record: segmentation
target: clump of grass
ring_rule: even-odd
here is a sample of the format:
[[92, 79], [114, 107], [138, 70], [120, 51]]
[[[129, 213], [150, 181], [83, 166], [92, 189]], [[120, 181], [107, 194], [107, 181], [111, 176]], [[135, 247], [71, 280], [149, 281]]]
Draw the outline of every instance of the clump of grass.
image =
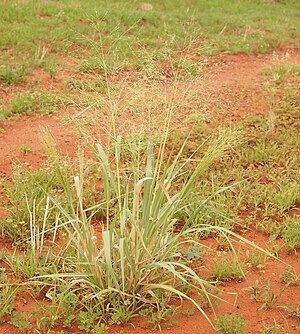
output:
[[[167, 300], [176, 295], [189, 300], [210, 320], [197, 302], [189, 297], [181, 287], [185, 285], [193, 287], [203, 292], [210, 304], [210, 294], [205, 292], [211, 285], [196, 274], [185, 262], [180, 250], [185, 245], [194, 245], [195, 241], [188, 236], [196, 232], [213, 230], [225, 235], [229, 233], [235, 237], [234, 233], [217, 226], [198, 226], [176, 232], [176, 215], [185, 205], [185, 199], [189, 194], [197, 178], [215, 161], [225, 154], [239, 138], [238, 132], [230, 131], [221, 134], [212, 144], [202, 158], [197, 163], [193, 172], [187, 174], [181, 187], [173, 190], [172, 186], [182, 174], [188, 162], [181, 159], [183, 147], [173, 156], [165, 157], [167, 138], [165, 138], [154, 154], [152, 140], [148, 142], [145, 166], [133, 166], [130, 172], [122, 168], [121, 159], [122, 139], [119, 135], [114, 142], [114, 158], [112, 162], [100, 143], [91, 147], [102, 171], [102, 175], [104, 202], [87, 208], [84, 204], [83, 168], [79, 167], [78, 175], [73, 176], [76, 192], [75, 199], [69, 181], [65, 181], [65, 173], [60, 165], [56, 165], [68, 199], [68, 206], [64, 207], [59, 201], [50, 196], [52, 202], [60, 211], [62, 220], [60, 224], [67, 234], [72, 248], [77, 254], [68, 260], [73, 262], [71, 272], [62, 272], [52, 275], [45, 275], [37, 278], [63, 279], [70, 288], [85, 296], [85, 301], [102, 305], [103, 311], [102, 317], [117, 323], [120, 310], [131, 315], [146, 305], [161, 309]], [[56, 153], [48, 137], [45, 141], [49, 154], [54, 157]], [[105, 213], [101, 221], [93, 222], [93, 218], [99, 210]], [[82, 166], [84, 160], [82, 156], [80, 164]], [[100, 227], [101, 233], [96, 232]]]
[[15, 67], [11, 67], [3, 65], [1, 66], [0, 67], [0, 82], [3, 82], [9, 85], [13, 85], [22, 81], [25, 74], [25, 66], [23, 65], [16, 65]]

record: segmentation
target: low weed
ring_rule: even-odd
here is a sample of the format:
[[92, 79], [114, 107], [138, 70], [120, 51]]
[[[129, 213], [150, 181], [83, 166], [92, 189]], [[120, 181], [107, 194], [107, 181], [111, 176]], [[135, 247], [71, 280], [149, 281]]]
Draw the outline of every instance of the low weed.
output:
[[263, 69], [260, 74], [270, 77], [270, 78], [273, 82], [277, 84], [284, 83], [291, 77], [295, 76], [299, 76], [300, 72], [300, 66], [292, 64], [275, 64]]
[[280, 275], [280, 281], [288, 285], [298, 285], [300, 282], [300, 274], [296, 274], [292, 267], [290, 267]]
[[281, 236], [282, 228], [282, 224], [269, 218], [264, 218], [266, 219], [259, 220], [256, 224], [256, 229], [261, 232], [268, 235], [271, 239], [275, 240]]
[[209, 297], [209, 298], [203, 293], [199, 292], [198, 294], [200, 301], [200, 303], [204, 309], [208, 309], [211, 311], [213, 311], [216, 306], [217, 308], [220, 304], [222, 300], [222, 290], [216, 287], [211, 287], [211, 288], [207, 290], [207, 294]]
[[227, 260], [229, 259], [219, 257], [214, 259], [214, 264], [210, 267], [209, 272], [209, 276], [213, 279], [214, 279], [218, 281], [230, 281], [234, 280], [236, 281], [240, 281], [244, 280], [245, 274], [245, 264], [241, 261], [237, 259], [232, 258], [234, 259]]
[[80, 309], [80, 302], [79, 297], [65, 285], [61, 284], [62, 285], [52, 288], [47, 291], [46, 297], [51, 300], [51, 305], [45, 307], [44, 311], [45, 315], [43, 316], [48, 318], [48, 323], [52, 325], [61, 324], [65, 328], [70, 328], [75, 320], [78, 313], [78, 309]]
[[87, 331], [94, 334], [108, 334], [108, 330], [109, 328], [106, 324], [102, 323], [99, 322], [99, 319], [97, 319], [97, 316], [93, 311], [91, 312], [80, 311], [77, 316], [76, 319], [77, 324], [79, 329], [85, 331]]
[[299, 232], [300, 226], [300, 219], [296, 217], [297, 218], [293, 218], [287, 217], [283, 225], [282, 232], [282, 238], [287, 252], [290, 253], [295, 252], [296, 254], [296, 250], [300, 245], [300, 236]]
[[6, 273], [5, 268], [0, 268], [0, 320], [0, 324], [4, 322], [7, 315], [9, 315], [13, 313], [14, 309], [14, 305], [13, 303], [20, 288], [18, 286], [17, 282], [13, 283], [10, 282]]
[[252, 299], [256, 301], [259, 301], [262, 289], [261, 288], [259, 285], [259, 280], [256, 280], [253, 285], [249, 286], [248, 287], [243, 289], [245, 291], [249, 291], [250, 293], [250, 299]]
[[22, 81], [24, 78], [26, 72], [25, 67], [24, 65], [16, 65], [13, 67], [12, 67], [4, 65], [0, 66], [0, 83], [2, 82], [7, 84], [9, 85], [13, 85]]
[[40, 92], [31, 92], [27, 93], [22, 93], [14, 99], [11, 102], [8, 108], [8, 115], [32, 114], [34, 112], [38, 112], [41, 114], [49, 114], [53, 112], [56, 104], [56, 100], [54, 96], [43, 92], [39, 93]]
[[[61, 284], [59, 284], [54, 287], [48, 287], [45, 297], [47, 300], [47, 305], [44, 302], [35, 304], [35, 310], [29, 313], [21, 312], [15, 312], [9, 322], [20, 330], [25, 330], [29, 331], [33, 329], [39, 333], [49, 333], [53, 332], [55, 326], [61, 326], [67, 330], [76, 324], [80, 330], [87, 331], [91, 333], [103, 333], [107, 330], [107, 326], [100, 323], [99, 314], [95, 305], [89, 308], [87, 303], [86, 308], [81, 308], [81, 302], [78, 295], [77, 295], [65, 286]], [[103, 310], [101, 312], [102, 315]]]
[[280, 308], [286, 311], [290, 317], [293, 317], [299, 320], [300, 320], [300, 304], [297, 306], [285, 305], [281, 305], [277, 307]]
[[189, 261], [198, 260], [202, 258], [203, 254], [203, 246], [195, 244], [187, 248], [185, 252], [186, 259]]
[[259, 271], [263, 272], [266, 265], [266, 261], [267, 259], [266, 255], [258, 252], [254, 250], [250, 250], [252, 251], [246, 251], [246, 256], [251, 266], [256, 268], [260, 270]]
[[257, 279], [253, 285], [243, 289], [247, 291], [251, 292], [250, 299], [254, 299], [255, 301], [260, 302], [260, 307], [259, 305], [258, 310], [266, 310], [271, 308], [274, 307], [277, 302], [282, 294], [286, 289], [289, 285], [285, 285], [283, 288], [282, 287], [278, 293], [274, 293], [272, 290], [271, 284], [270, 280], [267, 281], [269, 282], [265, 285], [260, 286], [258, 281]]
[[223, 334], [249, 334], [249, 332], [244, 330], [243, 328], [250, 322], [242, 318], [242, 316], [238, 315], [225, 315], [223, 316], [218, 316], [217, 319], [216, 329], [218, 333]]
[[50, 78], [52, 79], [56, 77], [58, 72], [60, 71], [63, 65], [56, 59], [47, 59], [42, 62], [40, 66], [49, 73]]
[[151, 307], [145, 308], [138, 313], [147, 319], [147, 322], [152, 326], [151, 330], [156, 331], [156, 330], [160, 330], [161, 332], [161, 325], [162, 321], [166, 319], [166, 317], [170, 317], [176, 313], [176, 308], [171, 306], [169, 307], [164, 307], [160, 309], [156, 310], [153, 306], [149, 306]]
[[190, 307], [188, 308], [183, 309], [185, 310], [181, 310], [181, 313], [187, 316], [188, 317], [193, 316], [195, 313], [195, 309], [194, 309]]
[[269, 252], [275, 256], [275, 257], [279, 257], [279, 253], [280, 251], [283, 247], [283, 242], [282, 244], [281, 240], [277, 240], [277, 239], [271, 236], [268, 241], [267, 245], [266, 245]]
[[13, 315], [10, 320], [10, 323], [21, 331], [25, 331], [30, 332], [33, 328], [33, 323], [32, 325], [33, 319], [34, 314], [35, 316], [35, 312], [28, 312], [30, 313], [22, 312], [14, 312]]
[[259, 307], [258, 306], [258, 310], [266, 310], [272, 308], [278, 300], [283, 292], [284, 292], [287, 286], [285, 286], [282, 288], [280, 290], [277, 294], [272, 291], [271, 284], [269, 280], [267, 284], [268, 285], [262, 286], [261, 290], [260, 299], [261, 303]]
[[281, 326], [281, 325], [277, 323], [275, 319], [274, 320], [274, 324], [264, 324], [262, 329], [260, 331], [261, 334], [281, 334], [281, 333], [285, 334], [289, 334], [292, 332], [289, 330], [287, 330]]
[[31, 147], [25, 144], [21, 144], [19, 148], [21, 152], [25, 155], [31, 152]]

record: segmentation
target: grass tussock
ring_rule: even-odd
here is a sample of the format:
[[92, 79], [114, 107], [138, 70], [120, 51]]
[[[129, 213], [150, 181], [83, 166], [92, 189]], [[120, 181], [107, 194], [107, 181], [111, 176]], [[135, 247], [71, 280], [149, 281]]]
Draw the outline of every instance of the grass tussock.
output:
[[[51, 200], [60, 211], [62, 222], [58, 224], [66, 231], [71, 245], [75, 252], [72, 272], [61, 272], [54, 275], [45, 276], [41, 278], [64, 279], [68, 286], [84, 291], [86, 298], [97, 303], [101, 302], [106, 312], [106, 317], [116, 317], [115, 310], [117, 304], [126, 308], [126, 312], [133, 313], [143, 305], [160, 305], [165, 298], [170, 299], [172, 295], [188, 299], [209, 319], [196, 301], [190, 298], [179, 286], [186, 285], [205, 291], [210, 284], [195, 273], [187, 264], [179, 249], [195, 242], [187, 237], [190, 232], [187, 228], [175, 233], [176, 215], [182, 209], [196, 179], [231, 148], [239, 138], [239, 132], [229, 131], [222, 134], [213, 142], [201, 160], [197, 162], [194, 172], [186, 174], [184, 184], [173, 192], [172, 185], [181, 174], [185, 173], [185, 167], [188, 161], [182, 161], [181, 156], [184, 145], [175, 156], [166, 160], [165, 154], [166, 140], [161, 143], [155, 156], [150, 138], [147, 147], [147, 160], [145, 166], [137, 166], [126, 175], [122, 169], [121, 158], [121, 137], [117, 137], [114, 142], [114, 157], [113, 162], [106, 154], [102, 145], [98, 143], [93, 149], [102, 171], [104, 203], [88, 208], [84, 207], [83, 169], [79, 167], [79, 174], [74, 176], [74, 183], [76, 191], [75, 198], [71, 189], [72, 185], [66, 182], [65, 173], [59, 164], [57, 174], [61, 176], [69, 203], [69, 211], [51, 196]], [[100, 209], [104, 214], [103, 221], [93, 224], [93, 218]], [[49, 138], [45, 140], [49, 152], [54, 158], [55, 152]], [[227, 233], [223, 228], [220, 233]], [[210, 230], [209, 225], [203, 229]], [[204, 227], [196, 227], [200, 230]]]

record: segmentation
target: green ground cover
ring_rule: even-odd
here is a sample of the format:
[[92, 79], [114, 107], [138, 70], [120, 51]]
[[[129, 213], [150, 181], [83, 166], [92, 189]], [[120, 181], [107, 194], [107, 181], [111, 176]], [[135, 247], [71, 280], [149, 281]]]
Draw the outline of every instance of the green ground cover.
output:
[[[152, 1], [150, 10], [144, 10], [143, 3], [138, 1], [68, 1], [55, 1], [1, 1], [0, 6], [0, 83], [5, 86], [19, 84], [23, 85], [29, 94], [41, 94], [41, 88], [28, 83], [26, 77], [36, 69], [41, 68], [48, 72], [51, 79], [58, 75], [72, 58], [77, 60], [77, 67], [71, 70], [85, 73], [93, 71], [101, 75], [132, 69], [142, 72], [153, 78], [161, 76], [155, 69], [157, 62], [170, 61], [177, 74], [195, 76], [201, 71], [195, 58], [200, 55], [210, 55], [222, 52], [239, 53], [264, 53], [287, 44], [297, 44], [299, 40], [300, 23], [299, 14], [300, 10], [298, 1], [192, 1], [188, 2], [178, 1]], [[15, 110], [14, 105], [20, 103], [20, 96], [11, 96], [15, 101], [0, 99], [0, 120], [21, 113], [28, 113], [38, 109], [38, 106], [28, 108], [28, 103]], [[70, 57], [62, 61], [58, 58], [64, 56]], [[41, 108], [43, 113], [52, 112]]]
[[[163, 57], [167, 54], [190, 48], [197, 54], [211, 54], [221, 52], [252, 52], [261, 53], [288, 43], [297, 43], [299, 39], [299, 1], [293, 1], [208, 1], [192, 1], [188, 2], [178, 1], [152, 1], [152, 10], [143, 11], [139, 1], [70, 1], [49, 2], [23, 1], [5, 1], [0, 4], [1, 32], [0, 44], [1, 52], [1, 81], [12, 83], [20, 78], [24, 72], [32, 66], [40, 65], [41, 59], [44, 66], [54, 61], [55, 54], [66, 54], [76, 57], [82, 57], [89, 50], [90, 56], [99, 57], [99, 49], [103, 49], [115, 66], [140, 59], [143, 54], [154, 57]], [[75, 50], [71, 47], [75, 44], [80, 47]]]

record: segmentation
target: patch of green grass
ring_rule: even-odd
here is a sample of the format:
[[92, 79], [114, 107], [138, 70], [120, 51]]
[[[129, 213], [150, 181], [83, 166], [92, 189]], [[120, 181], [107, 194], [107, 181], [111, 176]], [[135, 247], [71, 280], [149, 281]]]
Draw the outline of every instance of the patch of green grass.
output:
[[21, 93], [17, 96], [7, 105], [2, 105], [0, 112], [0, 119], [4, 119], [16, 115], [23, 115], [21, 114], [29, 115], [35, 112], [39, 113], [44, 115], [53, 113], [55, 111], [55, 107], [58, 102], [58, 100], [54, 95], [43, 92], [35, 92], [31, 92]]
[[159, 54], [155, 52], [143, 54], [133, 61], [133, 67], [144, 74], [147, 79], [158, 81], [173, 80], [192, 80], [195, 76], [203, 74], [205, 68], [204, 64], [197, 60], [189, 59], [184, 56], [174, 60], [172, 59], [172, 55], [168, 54], [166, 51], [162, 50]]
[[[10, 214], [6, 218], [1, 225], [2, 235], [6, 236], [14, 242], [18, 241], [23, 244], [30, 243], [30, 238], [29, 234], [33, 232], [31, 224], [33, 223], [41, 234], [46, 217], [50, 225], [45, 226], [47, 232], [51, 235], [56, 233], [54, 228], [57, 223], [57, 216], [58, 212], [56, 207], [49, 203], [45, 192], [58, 200], [60, 198], [63, 204], [67, 202], [64, 199], [64, 190], [67, 184], [79, 167], [76, 163], [72, 164], [68, 159], [55, 157], [46, 164], [42, 165], [38, 170], [32, 168], [25, 165], [15, 165], [13, 171], [12, 179], [13, 185], [6, 182], [5, 187], [5, 193], [9, 200], [6, 204], [6, 208]], [[91, 184], [86, 194], [84, 201], [85, 205], [91, 205], [95, 202], [94, 194], [95, 186]], [[93, 175], [89, 172], [94, 171], [91, 165], [92, 163], [87, 160], [85, 165], [86, 179], [92, 182], [91, 178], [99, 177], [99, 175]], [[56, 168], [58, 163], [61, 163], [64, 167], [65, 172], [64, 177], [66, 178], [62, 184], [60, 177]], [[75, 192], [75, 188], [72, 183], [72, 191]]]
[[[245, 135], [241, 144], [217, 165], [213, 166], [195, 187], [195, 191], [187, 201], [185, 212], [179, 219], [183, 222], [187, 221], [189, 216], [207, 195], [212, 193], [216, 194], [209, 203], [205, 203], [191, 222], [195, 225], [206, 223], [221, 226], [232, 229], [241, 229], [246, 228], [251, 220], [256, 222], [258, 229], [268, 234], [273, 238], [281, 237], [281, 227], [278, 222], [280, 217], [284, 217], [287, 212], [297, 206], [299, 199], [299, 185], [300, 179], [299, 168], [299, 134], [300, 129], [299, 116], [299, 96], [297, 87], [298, 73], [290, 77], [286, 77], [281, 86], [274, 89], [267, 88], [265, 94], [269, 96], [270, 112], [263, 115], [247, 116], [240, 123]], [[186, 152], [192, 151], [199, 142], [205, 147], [203, 141], [209, 128], [210, 135], [214, 137], [214, 130], [207, 126], [206, 121], [204, 120], [192, 126], [191, 135], [192, 140], [188, 143]], [[195, 155], [194, 159], [200, 158], [203, 151], [199, 150]], [[190, 127], [194, 124], [192, 119], [187, 120]], [[182, 128], [183, 136], [190, 130]], [[243, 212], [243, 220], [238, 216]], [[209, 124], [214, 126], [213, 119]], [[176, 146], [176, 135], [173, 140]], [[219, 191], [227, 187], [226, 191]], [[202, 190], [197, 192], [197, 188]]]
[[268, 89], [266, 93], [270, 96], [270, 105], [271, 111], [266, 115], [246, 117], [242, 122], [247, 138], [245, 145], [238, 149], [229, 166], [224, 164], [214, 177], [215, 185], [218, 189], [218, 184], [225, 181], [227, 176], [234, 180], [245, 180], [240, 186], [240, 208], [250, 208], [263, 217], [257, 221], [258, 228], [265, 230], [268, 234], [279, 235], [281, 230], [276, 221], [272, 221], [273, 217], [281, 217], [289, 210], [296, 206], [299, 201], [299, 186], [300, 176], [298, 172], [299, 158], [298, 150], [300, 125], [299, 120], [299, 96], [296, 84], [299, 74], [292, 78], [285, 78], [280, 88], [276, 88], [272, 92]]
[[[99, 48], [104, 50], [106, 55], [114, 56], [119, 64], [129, 57], [138, 59], [145, 50], [158, 52], [161, 48], [167, 48], [171, 50], [185, 49], [189, 48], [196, 54], [211, 54], [219, 52], [264, 52], [288, 43], [296, 43], [299, 33], [298, 1], [280, 2], [255, 1], [245, 0], [237, 2], [214, 0], [208, 2], [201, 0], [187, 3], [178, 0], [158, 1], [152, 1], [153, 10], [147, 11], [142, 10], [140, 3], [127, 0], [121, 1], [114, 0], [109, 2], [92, 0], [88, 3], [77, 0], [65, 0], [59, 3], [51, 2], [36, 3], [30, 1], [20, 3], [16, 1], [2, 2], [0, 6], [0, 28], [2, 32], [0, 43], [0, 48], [5, 50], [2, 56], [2, 61], [7, 61], [12, 57], [24, 63], [38, 54], [40, 59], [44, 54], [43, 50], [50, 54], [67, 53], [80, 58], [86, 49], [91, 50], [94, 55], [99, 56]], [[194, 66], [189, 65], [189, 72], [194, 73]]]

